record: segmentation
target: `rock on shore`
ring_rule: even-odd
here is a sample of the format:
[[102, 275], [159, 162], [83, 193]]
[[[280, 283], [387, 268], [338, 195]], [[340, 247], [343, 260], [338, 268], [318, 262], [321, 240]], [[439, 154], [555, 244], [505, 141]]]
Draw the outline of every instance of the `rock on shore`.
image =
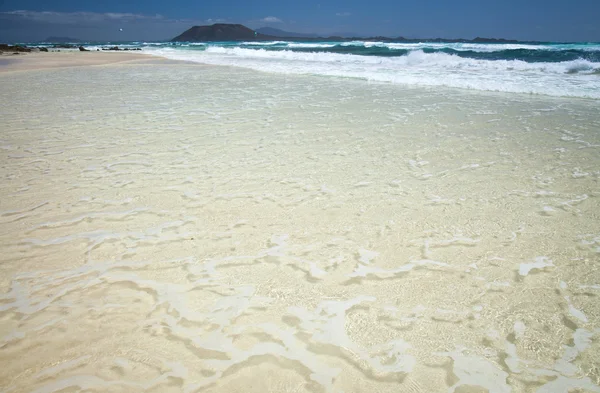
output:
[[30, 48], [28, 48], [24, 46], [3, 44], [0, 44], [0, 52], [21, 53], [27, 52], [31, 52], [33, 50]]

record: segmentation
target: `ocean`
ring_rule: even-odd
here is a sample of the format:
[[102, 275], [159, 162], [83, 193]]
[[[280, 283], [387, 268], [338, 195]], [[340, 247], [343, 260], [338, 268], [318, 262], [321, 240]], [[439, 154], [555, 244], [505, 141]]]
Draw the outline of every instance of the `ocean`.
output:
[[120, 63], [77, 67], [77, 58], [100, 56], [93, 53], [44, 53], [20, 56], [19, 61], [69, 56], [72, 67], [0, 72], [0, 179], [0, 391], [31, 391], [308, 393], [395, 392], [600, 392], [600, 131], [598, 45], [419, 44], [279, 42], [190, 44], [128, 43], [154, 55]]
[[[485, 91], [496, 91], [600, 99], [600, 43], [523, 43], [519, 44], [489, 43], [437, 43], [433, 42], [395, 43], [361, 41], [339, 42], [303, 42], [273, 41], [267, 42], [162, 43], [119, 43], [124, 47], [143, 47], [145, 52], [173, 59], [209, 64], [242, 67], [267, 72], [316, 75], [351, 78], [413, 86], [442, 86]], [[90, 46], [94, 49], [100, 46]]]

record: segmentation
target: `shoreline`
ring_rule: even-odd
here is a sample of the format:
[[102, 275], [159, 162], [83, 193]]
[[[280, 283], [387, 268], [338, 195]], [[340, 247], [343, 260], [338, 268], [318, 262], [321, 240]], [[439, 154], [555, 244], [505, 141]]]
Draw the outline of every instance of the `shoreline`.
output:
[[[600, 135], [596, 132], [600, 119], [595, 102], [451, 88], [411, 88], [347, 78], [279, 74], [232, 66], [206, 65], [144, 54], [59, 53], [0, 57], [38, 66], [53, 57], [67, 66], [39, 72], [0, 73], [4, 133], [0, 145], [2, 270], [3, 315], [0, 384], [13, 391], [53, 391], [58, 389], [203, 390], [215, 392], [322, 391], [432, 391], [470, 389], [526, 391], [525, 380], [548, 392], [558, 389], [555, 380], [571, 389], [594, 390], [599, 382], [593, 359], [599, 358], [600, 306], [594, 296], [598, 283], [598, 176]], [[108, 62], [106, 67], [79, 67], [95, 60]]]
[[159, 59], [161, 58], [147, 54], [126, 52], [127, 53], [115, 52], [92, 52], [67, 51], [63, 52], [50, 52], [30, 53], [18, 55], [0, 55], [0, 73], [60, 68], [88, 66], [96, 66], [132, 62], [154, 58]]
[[[0, 52], [0, 74], [9, 73], [92, 66], [102, 66], [124, 64], [164, 64], [169, 63], [182, 65], [206, 67], [221, 67], [252, 71], [260, 73], [269, 73], [269, 71], [262, 70], [241, 65], [202, 63], [190, 60], [165, 57], [161, 55], [128, 51], [88, 51], [67, 50], [63, 51], [37, 52], [23, 52], [19, 54], [4, 54]], [[473, 94], [518, 96], [528, 99], [536, 98], [546, 100], [550, 99], [555, 100], [569, 99], [587, 101], [597, 101], [598, 99], [593, 97], [573, 96], [566, 95], [562, 96], [549, 94], [490, 90], [482, 90], [451, 86], [405, 85], [404, 88], [430, 91], [441, 88], [466, 92]], [[359, 78], [348, 78], [362, 81], [368, 84], [396, 85], [395, 83], [386, 81], [370, 80]], [[323, 77], [323, 75], [289, 74], [299, 76]], [[331, 77], [346, 79], [342, 76], [333, 76]]]

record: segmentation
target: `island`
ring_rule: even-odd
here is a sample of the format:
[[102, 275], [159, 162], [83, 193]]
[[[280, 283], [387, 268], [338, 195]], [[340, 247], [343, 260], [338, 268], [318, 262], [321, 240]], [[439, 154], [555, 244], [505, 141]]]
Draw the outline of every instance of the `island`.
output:
[[322, 37], [311, 34], [295, 33], [269, 28], [262, 28], [254, 30], [240, 24], [232, 24], [218, 23], [218, 24], [199, 26], [194, 26], [184, 32], [171, 40], [171, 42], [208, 42], [231, 41], [271, 41], [276, 40], [299, 41], [329, 41], [340, 42], [357, 40], [389, 42], [405, 42], [409, 43], [424, 42], [450, 42], [473, 43], [531, 43], [531, 41], [526, 41], [510, 40], [499, 38], [487, 38], [477, 37], [473, 39], [465, 39], [459, 38], [455, 39], [437, 38], [411, 38], [397, 37], [393, 38], [381, 36], [369, 37], [344, 37], [336, 36]]

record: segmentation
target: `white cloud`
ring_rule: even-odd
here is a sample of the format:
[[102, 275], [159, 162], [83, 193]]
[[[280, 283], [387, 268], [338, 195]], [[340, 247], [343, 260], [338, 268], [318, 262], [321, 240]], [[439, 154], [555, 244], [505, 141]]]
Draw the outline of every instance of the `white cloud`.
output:
[[282, 23], [284, 22], [280, 19], [276, 17], [272, 16], [268, 16], [260, 20], [260, 22], [269, 23]]
[[112, 40], [130, 40], [159, 41], [171, 39], [191, 27], [197, 25], [204, 25], [223, 22], [223, 19], [196, 20], [192, 19], [172, 19], [158, 14], [152, 15], [129, 13], [66, 12], [15, 10], [0, 12], [0, 32], [3, 40], [11, 42], [32, 42], [42, 40], [50, 36], [63, 36], [92, 41], [97, 40], [107, 41]]
[[336, 16], [346, 17], [351, 15], [351, 13], [349, 12], [339, 12], [335, 14], [337, 15]]
[[67, 12], [39, 11], [15, 10], [0, 13], [5, 15], [30, 21], [58, 24], [70, 24], [93, 23], [128, 21], [149, 21], [164, 20], [163, 15], [147, 15], [128, 13], [105, 13], [83, 12]]
[[224, 23], [228, 21], [226, 19], [218, 18], [214, 19], [210, 18], [206, 20], [207, 23], [212, 24]]

